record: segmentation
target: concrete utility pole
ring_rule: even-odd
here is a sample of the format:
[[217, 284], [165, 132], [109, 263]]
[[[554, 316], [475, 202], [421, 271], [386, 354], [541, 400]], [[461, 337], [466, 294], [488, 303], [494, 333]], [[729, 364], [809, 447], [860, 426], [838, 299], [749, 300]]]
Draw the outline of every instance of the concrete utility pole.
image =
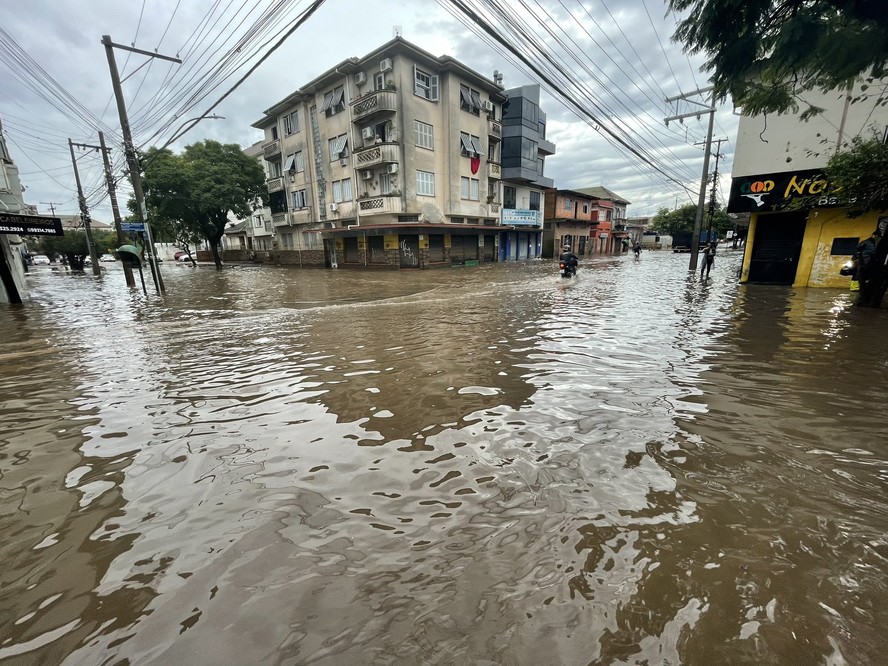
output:
[[715, 160], [715, 164], [712, 181], [712, 188], [710, 192], [710, 200], [708, 210], [708, 227], [707, 236], [710, 243], [712, 240], [712, 227], [716, 203], [717, 186], [719, 177], [718, 166], [720, 159], [720, 147], [722, 143], [727, 141], [727, 139], [719, 139], [715, 141], [717, 145]]
[[40, 204], [49, 206], [51, 211], [51, 214], [54, 218], [55, 214], [55, 208], [53, 208], [57, 205], [62, 205], [62, 203], [60, 202], [53, 202], [49, 201], [51, 202], [39, 202]]
[[89, 254], [91, 261], [93, 274], [97, 276], [101, 274], [98, 258], [92, 238], [91, 227], [91, 220], [83, 192], [72, 141], [70, 138], [68, 140], [78, 194], [78, 200], [87, 240]]
[[118, 48], [153, 58], [157, 58], [181, 64], [180, 59], [134, 48], [114, 43], [109, 35], [103, 35], [101, 42], [105, 47], [124, 140], [124, 148], [134, 192], [138, 219], [144, 226], [148, 248], [149, 265], [158, 295], [166, 291], [156, 260], [153, 238], [148, 221], [141, 181], [140, 168], [134, 146], [115, 56], [114, 49]]
[[[703, 215], [705, 203], [711, 145], [714, 120], [714, 107], [713, 86], [665, 99], [667, 103], [679, 101], [685, 101], [704, 108], [690, 112], [671, 116], [664, 119], [667, 126], [670, 121], [675, 120], [683, 121], [686, 117], [697, 117], [699, 120], [704, 113], [709, 114], [708, 128], [702, 173], [692, 243], [689, 271], [696, 272], [698, 258]], [[705, 103], [701, 101], [689, 98], [695, 96], [700, 96], [709, 92], [709, 101]]]
[[[118, 245], [119, 246], [123, 245], [125, 240], [122, 233], [121, 222], [118, 205], [116, 197], [116, 186], [111, 171], [110, 161], [108, 157], [110, 150], [106, 147], [103, 133], [99, 131], [100, 146], [80, 143], [75, 143], [72, 145], [85, 149], [93, 149], [102, 153], [106, 182], [107, 187], [112, 207]], [[123, 262], [124, 273], [128, 287], [135, 287], [132, 270], [128, 263]]]

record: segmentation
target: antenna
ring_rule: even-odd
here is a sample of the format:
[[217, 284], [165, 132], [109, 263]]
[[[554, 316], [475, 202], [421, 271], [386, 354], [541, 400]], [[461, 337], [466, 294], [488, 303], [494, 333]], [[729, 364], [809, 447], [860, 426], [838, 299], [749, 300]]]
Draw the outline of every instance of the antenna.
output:
[[393, 25], [393, 37], [396, 38], [402, 37], [403, 32], [402, 28], [403, 27], [399, 25], [395, 25], [394, 27]]

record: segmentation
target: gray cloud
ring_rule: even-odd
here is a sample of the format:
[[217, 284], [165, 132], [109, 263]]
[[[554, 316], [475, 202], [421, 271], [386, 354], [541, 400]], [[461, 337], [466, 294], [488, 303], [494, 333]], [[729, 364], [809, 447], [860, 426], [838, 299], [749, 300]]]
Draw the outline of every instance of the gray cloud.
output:
[[[191, 70], [199, 50], [191, 50], [195, 42], [210, 43], [206, 36], [195, 40], [194, 32], [213, 3], [209, 0], [182, 2], [171, 24], [175, 0], [149, 0], [139, 25], [141, 3], [112, 0], [32, 0], [4, 13], [4, 28], [47, 72], [113, 130], [118, 127], [101, 35], [110, 33], [117, 43], [130, 44], [140, 26], [136, 47], [184, 57], [181, 67], [158, 62], [142, 68], [124, 84], [137, 140], [145, 140], [161, 121], [169, 119], [179, 106], [158, 102], [165, 82]], [[674, 22], [659, 9], [651, 14], [656, 31], [639, 3], [622, 3], [611, 11], [619, 25], [610, 20], [600, 2], [584, 2], [595, 21], [590, 20], [578, 3], [565, 2], [593, 37], [566, 16], [558, 1], [548, 0], [541, 3], [553, 17], [552, 25], [564, 25], [592, 72], [584, 72], [549, 35], [544, 43], [585, 86], [584, 98], [592, 97], [605, 108], [600, 117], [609, 125], [626, 127], [629, 136], [662, 157], [662, 168], [696, 191], [702, 166], [702, 149], [691, 145], [705, 133], [705, 118], [666, 128], [661, 119], [668, 113], [663, 97], [704, 85], [705, 76], [695, 71], [701, 60], [689, 60], [670, 40]], [[202, 122], [174, 147], [205, 138], [248, 145], [259, 137], [250, 124], [261, 116], [262, 111], [305, 82], [349, 56], [361, 56], [391, 38], [394, 25], [401, 26], [405, 38], [437, 55], [450, 54], [490, 78], [495, 68], [504, 74], [506, 88], [535, 81], [501, 46], [490, 46], [431, 0], [330, 0], [234, 93], [213, 111], [226, 119]], [[25, 176], [27, 202], [64, 201], [63, 213], [77, 212], [66, 138], [95, 143], [93, 132], [65, 108], [57, 111], [0, 68], [0, 110], [12, 152]], [[558, 153], [547, 160], [547, 171], [560, 187], [584, 187], [603, 184], [634, 202], [629, 215], [652, 213], [661, 202], [687, 196], [677, 185], [667, 186], [626, 150], [614, 148], [585, 119], [581, 119], [546, 91], [541, 103], [548, 116], [549, 138], [556, 143]], [[716, 135], [734, 139], [737, 121], [727, 109], [717, 115]], [[239, 77], [240, 73], [182, 115], [180, 120], [199, 115]], [[94, 159], [83, 157], [84, 181], [95, 185], [102, 175]], [[131, 73], [144, 59], [133, 54], [124, 72]], [[105, 201], [93, 213], [101, 219], [111, 218]], [[222, 54], [211, 49], [205, 56], [210, 63]], [[730, 161], [721, 162], [722, 174], [730, 172]], [[127, 59], [123, 52], [117, 54], [121, 68]], [[218, 34], [221, 23], [208, 34]], [[155, 125], [144, 124], [155, 116]]]

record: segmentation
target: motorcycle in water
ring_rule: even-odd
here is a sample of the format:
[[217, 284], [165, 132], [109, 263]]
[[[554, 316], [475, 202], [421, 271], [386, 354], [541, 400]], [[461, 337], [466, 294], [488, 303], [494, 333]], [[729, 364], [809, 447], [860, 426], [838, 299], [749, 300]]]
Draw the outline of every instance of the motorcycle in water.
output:
[[577, 269], [577, 265], [563, 261], [559, 263], [559, 267], [560, 273], [562, 278], [571, 278], [576, 276]]

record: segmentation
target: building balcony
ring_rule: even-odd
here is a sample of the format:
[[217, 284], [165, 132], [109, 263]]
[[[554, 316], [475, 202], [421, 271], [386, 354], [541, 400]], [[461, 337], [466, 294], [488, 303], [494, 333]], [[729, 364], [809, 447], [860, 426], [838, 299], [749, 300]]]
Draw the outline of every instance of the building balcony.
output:
[[397, 93], [392, 90], [377, 90], [361, 97], [351, 103], [353, 107], [353, 121], [356, 122], [364, 120], [379, 113], [390, 112], [395, 112], [397, 109]]
[[302, 225], [312, 222], [312, 209], [308, 207], [304, 208], [291, 211], [288, 216], [289, 218], [289, 223], [291, 226]]
[[488, 162], [488, 176], [495, 179], [500, 180], [502, 179], [502, 168], [500, 164], [493, 162]]
[[488, 136], [491, 141], [499, 142], [502, 138], [502, 126], [501, 122], [492, 119], [488, 119]]
[[488, 205], [487, 217], [493, 217], [498, 219], [500, 216], [502, 207], [500, 203], [494, 202]]
[[381, 164], [399, 163], [400, 159], [399, 146], [395, 143], [382, 143], [368, 147], [354, 150], [355, 164], [356, 169], [366, 169]]
[[554, 155], [556, 151], [555, 144], [547, 140], [543, 139], [538, 139], [538, 152], [542, 155]]
[[267, 189], [269, 193], [278, 191], [283, 190], [285, 186], [285, 182], [283, 177], [278, 177], [274, 178], [269, 178], [267, 181]]
[[263, 157], [267, 160], [277, 155], [281, 155], [281, 144], [280, 140], [274, 140], [263, 144]]
[[286, 226], [290, 226], [290, 220], [289, 215], [285, 210], [284, 212], [272, 213], [272, 223], [274, 227]]
[[398, 195], [384, 195], [382, 196], [366, 198], [358, 200], [358, 209], [361, 217], [367, 216], [389, 214], [398, 214], [402, 212], [402, 198]]

